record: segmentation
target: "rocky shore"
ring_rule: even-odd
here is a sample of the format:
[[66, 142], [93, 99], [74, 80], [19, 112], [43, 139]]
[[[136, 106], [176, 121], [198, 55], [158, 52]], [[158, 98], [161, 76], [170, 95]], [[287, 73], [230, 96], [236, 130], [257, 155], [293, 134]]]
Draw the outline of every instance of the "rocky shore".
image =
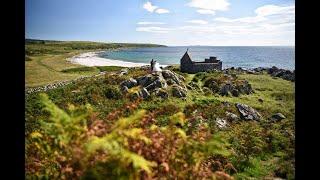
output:
[[270, 68], [262, 67], [261, 67], [250, 69], [244, 69], [240, 67], [236, 68], [233, 67], [225, 69], [222, 71], [224, 72], [227, 74], [228, 74], [235, 71], [240, 72], [251, 74], [260, 74], [264, 72], [268, 73], [269, 74], [273, 77], [277, 77], [290, 81], [295, 82], [295, 70], [292, 71], [283, 69], [274, 66]]

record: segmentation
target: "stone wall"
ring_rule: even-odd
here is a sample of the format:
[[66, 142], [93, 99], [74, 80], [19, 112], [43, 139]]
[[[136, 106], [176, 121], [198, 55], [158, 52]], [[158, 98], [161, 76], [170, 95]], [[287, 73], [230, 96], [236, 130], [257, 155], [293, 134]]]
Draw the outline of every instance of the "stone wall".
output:
[[106, 74], [103, 72], [100, 73], [92, 76], [83, 76], [79, 78], [73, 80], [67, 81], [61, 81], [59, 82], [46, 85], [33, 88], [27, 88], [25, 89], [25, 93], [26, 95], [38, 92], [45, 92], [49, 90], [64, 86], [75, 83], [78, 81], [80, 81], [88, 78], [100, 76]]
[[222, 62], [220, 61], [217, 63], [204, 63], [198, 62], [190, 64], [181, 64], [180, 68], [181, 70], [181, 72], [194, 73], [208, 71], [216, 69], [221, 70], [222, 70]]

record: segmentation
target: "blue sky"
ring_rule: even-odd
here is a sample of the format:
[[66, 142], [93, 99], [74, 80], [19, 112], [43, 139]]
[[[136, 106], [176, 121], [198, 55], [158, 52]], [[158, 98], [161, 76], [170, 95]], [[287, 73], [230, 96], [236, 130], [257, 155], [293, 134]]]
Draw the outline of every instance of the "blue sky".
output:
[[61, 40], [80, 40], [104, 42], [155, 43], [169, 45], [219, 45], [223, 46], [238, 45], [294, 45], [295, 37], [295, 8], [294, 1], [290, 0], [172, 0], [26, 0], [26, 30], [25, 34], [26, 38]]

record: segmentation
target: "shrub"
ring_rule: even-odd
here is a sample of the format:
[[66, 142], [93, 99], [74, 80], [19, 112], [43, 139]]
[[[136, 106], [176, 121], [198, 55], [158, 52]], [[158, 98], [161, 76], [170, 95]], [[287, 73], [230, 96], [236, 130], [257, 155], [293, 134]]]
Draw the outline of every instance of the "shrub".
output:
[[265, 162], [263, 161], [259, 158], [252, 158], [254, 159], [250, 159], [248, 163], [243, 167], [243, 171], [240, 173], [238, 173], [234, 176], [238, 179], [249, 179], [254, 177], [255, 178], [263, 179], [263, 177], [265, 177], [269, 175], [275, 168], [275, 164], [274, 164], [270, 162]]
[[209, 78], [208, 78], [204, 81], [204, 85], [202, 86], [210, 88], [212, 91], [213, 92], [215, 93], [219, 91], [220, 89], [219, 84], [218, 84], [216, 79], [211, 77]]
[[65, 69], [60, 72], [68, 73], [72, 73], [85, 72], [91, 72], [96, 70], [96, 68], [92, 67], [77, 67], [79, 68], [75, 68]]
[[237, 160], [247, 162], [249, 161], [250, 156], [258, 155], [261, 154], [266, 147], [266, 143], [264, 138], [263, 129], [257, 122], [253, 122], [251, 121], [249, 122], [242, 122], [233, 126], [229, 133], [229, 141], [235, 151], [236, 157]]
[[[45, 176], [49, 178], [58, 179], [74, 176], [73, 171], [69, 171], [69, 167], [73, 161], [71, 160], [76, 157], [74, 152], [79, 146], [84, 137], [84, 133], [86, 130], [86, 118], [90, 113], [91, 109], [89, 105], [77, 108], [71, 105], [69, 107], [69, 114], [59, 108], [50, 100], [46, 94], [40, 94], [41, 103], [44, 105], [44, 110], [50, 113], [50, 118], [48, 119], [40, 120], [41, 127], [40, 131], [35, 131], [30, 134], [26, 140], [26, 155], [32, 157], [29, 157], [26, 163], [26, 167], [30, 168], [27, 172], [27, 177], [31, 178], [33, 177], [37, 179]], [[43, 162], [37, 166], [32, 166], [32, 159]], [[33, 171], [35, 173], [28, 174]], [[80, 160], [79, 159], [74, 161], [76, 162]], [[67, 157], [69, 159], [66, 163]]]
[[[135, 178], [139, 178], [141, 176], [140, 172], [142, 170], [149, 174], [151, 173], [151, 167], [155, 166], [155, 163], [148, 161], [141, 156], [128, 150], [127, 143], [130, 138], [143, 140], [146, 144], [150, 143], [150, 139], [142, 134], [142, 129], [138, 128], [132, 128], [131, 126], [138, 122], [145, 115], [145, 111], [138, 111], [135, 115], [125, 118], [119, 119], [113, 127], [111, 132], [102, 137], [92, 137], [86, 145], [87, 155], [88, 157], [95, 156], [97, 151], [100, 150], [108, 154], [106, 158], [101, 157], [101, 159], [97, 162], [106, 160], [114, 163], [108, 165], [114, 164], [111, 169], [114, 169], [110, 174], [117, 179], [123, 177], [129, 176], [129, 179]], [[100, 164], [95, 164], [98, 166]]]
[[197, 73], [196, 73], [192, 80], [192, 81], [196, 82], [201, 81], [209, 74], [205, 72], [199, 72]]
[[106, 86], [104, 89], [104, 93], [105, 97], [107, 97], [109, 99], [118, 99], [122, 97], [122, 93], [120, 91], [118, 87], [114, 86]]
[[122, 69], [123, 69], [123, 67], [115, 66], [97, 66], [95, 67], [101, 71], [99, 72], [110, 71], [118, 71]]
[[118, 75], [106, 74], [104, 79], [104, 83], [106, 84], [113, 85], [120, 85], [121, 82], [125, 80], [126, 80], [125, 76], [121, 76], [119, 77]]
[[[228, 144], [225, 138], [220, 134], [214, 134], [212, 138], [207, 141], [197, 141], [190, 139], [183, 145], [177, 153], [173, 160], [175, 163], [171, 166], [177, 173], [176, 177], [180, 179], [190, 178], [193, 179], [212, 179], [214, 175], [210, 169], [203, 169], [201, 166], [202, 162], [210, 157], [217, 155], [220, 155], [224, 157], [228, 157], [230, 155], [230, 151], [228, 149]], [[188, 177], [185, 176], [188, 175]]]

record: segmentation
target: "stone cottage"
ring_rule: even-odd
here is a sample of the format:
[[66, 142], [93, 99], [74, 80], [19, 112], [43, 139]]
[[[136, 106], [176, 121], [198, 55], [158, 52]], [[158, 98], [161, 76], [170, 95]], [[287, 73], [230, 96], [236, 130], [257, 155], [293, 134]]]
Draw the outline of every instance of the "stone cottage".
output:
[[188, 53], [188, 49], [183, 56], [180, 61], [180, 70], [181, 72], [190, 73], [194, 73], [208, 71], [216, 69], [218, 70], [222, 70], [222, 62], [215, 57], [210, 57], [209, 59], [205, 59], [205, 61], [199, 62], [192, 61], [190, 56]]

